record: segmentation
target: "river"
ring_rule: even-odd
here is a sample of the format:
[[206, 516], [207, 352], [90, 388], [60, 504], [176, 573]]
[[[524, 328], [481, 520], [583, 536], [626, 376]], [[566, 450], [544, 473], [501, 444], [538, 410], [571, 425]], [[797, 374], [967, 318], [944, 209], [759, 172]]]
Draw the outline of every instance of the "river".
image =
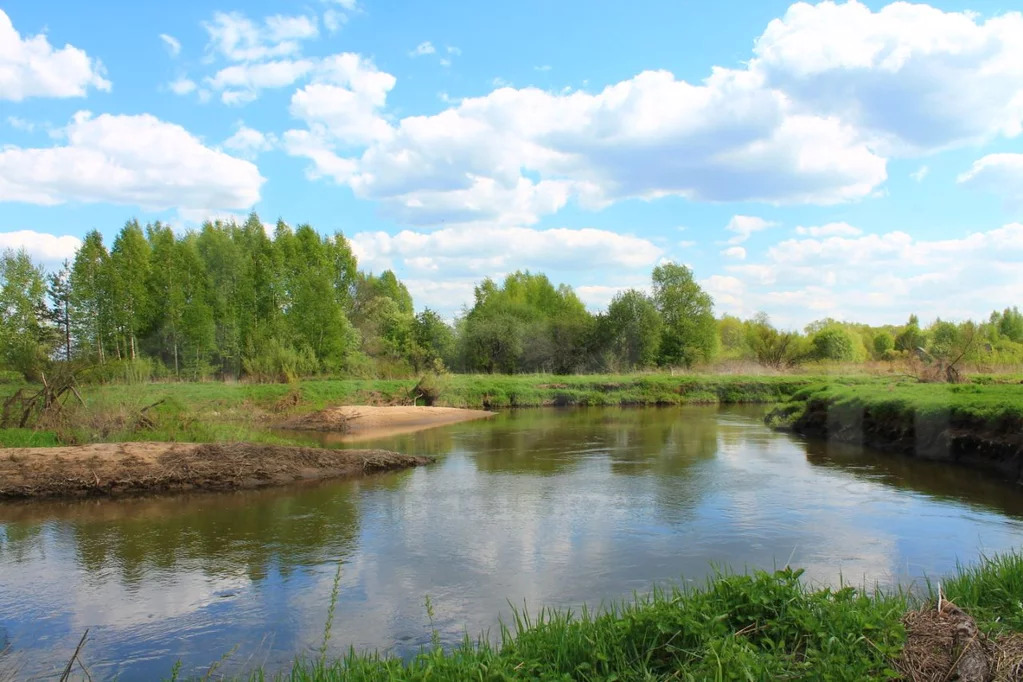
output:
[[[219, 672], [239, 672], [257, 665], [280, 670], [298, 655], [317, 655], [335, 574], [340, 564], [339, 596], [327, 654], [342, 655], [352, 646], [408, 656], [430, 641], [434, 629], [445, 644], [497, 627], [517, 607], [598, 605], [668, 581], [701, 580], [719, 566], [768, 569], [788, 563], [806, 568], [809, 581], [907, 586], [954, 570], [956, 563], [1023, 544], [1023, 500], [1018, 488], [963, 469], [883, 455], [772, 432], [762, 425], [760, 407], [527, 410], [358, 445], [439, 457], [430, 467], [356, 480], [256, 491], [115, 501], [0, 504], [0, 651], [0, 678], [58, 675], [87, 627], [90, 634], [82, 655], [94, 679], [159, 680], [180, 660], [183, 674], [198, 674], [229, 653]], [[424, 601], [432, 603], [432, 624]]]

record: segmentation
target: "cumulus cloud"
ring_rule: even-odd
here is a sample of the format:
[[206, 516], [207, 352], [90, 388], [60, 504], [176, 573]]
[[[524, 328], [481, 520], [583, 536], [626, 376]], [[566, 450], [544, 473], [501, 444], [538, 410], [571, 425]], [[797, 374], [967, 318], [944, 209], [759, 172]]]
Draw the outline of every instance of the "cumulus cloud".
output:
[[5, 12], [0, 8], [0, 100], [20, 101], [32, 97], [48, 97], [61, 98], [85, 96], [90, 88], [109, 92], [112, 84], [103, 77], [104, 69], [99, 61], [90, 57], [81, 49], [68, 45], [55, 50], [44, 34], [22, 38]]
[[598, 208], [629, 196], [650, 199], [668, 195], [715, 201], [750, 200], [829, 203], [868, 195], [886, 176], [884, 160], [856, 141], [854, 133], [836, 120], [786, 114], [786, 99], [779, 93], [763, 90], [745, 73], [718, 71], [702, 85], [691, 85], [665, 72], [646, 72], [593, 94], [579, 92], [556, 94], [534, 89], [501, 88], [483, 97], [469, 98], [436, 115], [406, 117], [380, 136], [359, 155], [344, 157], [349, 163], [338, 164], [338, 151], [325, 137], [315, 155], [347, 170], [340, 177], [319, 166], [313, 173], [350, 185], [359, 197], [380, 200], [388, 211], [418, 224], [463, 219], [438, 215], [437, 206], [483, 205], [491, 195], [551, 194], [556, 188], [559, 200], [537, 202], [535, 213], [520, 222], [533, 222], [574, 198], [587, 207]]
[[176, 57], [180, 54], [181, 48], [181, 44], [179, 40], [172, 36], [167, 34], [160, 34], [159, 37], [163, 42], [169, 53], [172, 57]]
[[300, 51], [302, 41], [316, 36], [318, 32], [315, 19], [304, 16], [289, 17], [278, 15], [267, 17], [260, 25], [238, 12], [216, 12], [211, 21], [202, 23], [209, 36], [208, 52], [218, 54], [232, 61], [241, 62], [257, 61], [292, 55]]
[[1023, 126], [1023, 13], [1011, 12], [983, 20], [974, 12], [946, 12], [925, 4], [892, 3], [875, 12], [854, 0], [840, 4], [828, 1], [812, 5], [802, 2], [792, 5], [782, 18], [773, 20], [756, 42], [750, 70], [763, 78], [766, 86], [785, 91], [804, 111], [837, 116], [875, 139], [873, 144], [887, 153], [919, 153], [993, 138], [999, 135], [1018, 136]]
[[168, 86], [173, 93], [179, 95], [186, 95], [196, 90], [197, 86], [195, 82], [187, 78], [183, 77], [171, 82]]
[[221, 92], [221, 99], [226, 104], [241, 104], [255, 100], [263, 89], [284, 87], [292, 84], [312, 71], [315, 65], [311, 59], [281, 59], [264, 62], [235, 64], [224, 68], [205, 80], [205, 84], [212, 90]]
[[861, 235], [863, 230], [844, 222], [833, 222], [818, 226], [797, 226], [795, 229], [796, 234], [814, 237], [841, 236], [847, 237]]
[[151, 115], [95, 115], [81, 110], [61, 132], [64, 144], [47, 148], [22, 148], [11, 146], [0, 149], [0, 201], [18, 201], [46, 205], [77, 201], [136, 205], [148, 210], [173, 208], [212, 209], [245, 209], [257, 202], [263, 178], [254, 164], [210, 148], [180, 126], [162, 121]]
[[754, 216], [735, 215], [726, 226], [727, 231], [735, 233], [735, 236], [729, 239], [729, 243], [738, 244], [746, 241], [754, 233], [774, 226], [778, 223]]
[[1007, 205], [1015, 209], [1023, 209], [1023, 154], [1009, 153], [990, 154], [974, 162], [970, 170], [959, 176], [958, 182], [965, 186], [999, 194], [1005, 199]]
[[[454, 220], [436, 209], [492, 194], [522, 194], [522, 184], [554, 183], [585, 208], [599, 208], [624, 199], [678, 196], [697, 201], [755, 201], [776, 204], [831, 204], [873, 196], [887, 177], [886, 162], [889, 157], [918, 155], [1000, 136], [1017, 136], [1023, 127], [1023, 15], [1013, 12], [985, 20], [970, 12], [945, 12], [928, 6], [895, 3], [875, 12], [857, 1], [794, 4], [756, 39], [751, 60], [741, 69], [715, 67], [701, 82], [687, 82], [666, 71], [647, 71], [593, 93], [578, 91], [555, 93], [498, 83], [486, 96], [463, 99], [437, 114], [388, 121], [389, 134], [375, 133], [363, 149], [347, 149], [314, 130], [302, 136], [302, 153], [311, 159], [310, 175], [349, 185], [359, 197], [380, 201], [389, 215], [408, 216], [417, 224]], [[563, 201], [537, 204], [558, 211]]]
[[267, 134], [244, 125], [240, 124], [237, 131], [223, 143], [224, 147], [234, 150], [244, 157], [251, 158], [255, 156], [260, 152], [267, 151], [274, 148], [278, 142], [273, 134]]
[[930, 168], [926, 165], [921, 165], [918, 169], [910, 174], [910, 177], [918, 183], [923, 181], [929, 173]]
[[662, 253], [658, 246], [643, 238], [590, 228], [577, 229], [559, 228], [542, 230], [524, 227], [500, 227], [483, 225], [444, 228], [430, 232], [404, 230], [393, 236], [383, 232], [364, 232], [353, 235], [351, 242], [360, 262], [377, 271], [400, 266], [414, 274], [466, 272], [485, 276], [517, 269], [562, 270], [584, 270], [607, 267], [630, 269], [650, 269]]
[[732, 246], [721, 251], [722, 255], [726, 256], [726, 257], [740, 260], [744, 260], [747, 255], [746, 248], [739, 246]]
[[959, 319], [984, 317], [992, 310], [1019, 303], [1013, 299], [1023, 287], [1023, 272], [1017, 264], [1023, 260], [1023, 224], [1015, 223], [987, 231], [970, 233], [960, 238], [926, 240], [901, 232], [784, 240], [769, 249], [761, 262], [727, 266], [729, 290], [712, 291], [720, 310], [748, 316], [759, 310], [769, 310], [780, 325], [797, 327], [826, 316], [842, 319], [866, 319], [897, 323], [913, 311], [928, 320], [937, 317]]
[[82, 243], [79, 238], [67, 235], [60, 236], [28, 230], [18, 230], [20, 231], [0, 232], [0, 251], [11, 249], [18, 251], [24, 249], [32, 258], [34, 262], [50, 265], [62, 263], [66, 259], [73, 259], [76, 252]]

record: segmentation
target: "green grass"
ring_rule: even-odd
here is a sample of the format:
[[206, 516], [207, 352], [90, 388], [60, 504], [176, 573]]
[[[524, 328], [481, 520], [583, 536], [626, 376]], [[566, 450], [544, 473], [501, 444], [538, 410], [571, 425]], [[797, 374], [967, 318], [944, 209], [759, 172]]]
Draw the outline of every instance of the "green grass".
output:
[[52, 431], [17, 428], [0, 428], [0, 447], [46, 447], [55, 446], [60, 444], [57, 434]]
[[[510, 628], [502, 627], [498, 643], [491, 644], [484, 636], [445, 650], [435, 643], [408, 660], [353, 651], [335, 661], [322, 657], [298, 660], [290, 670], [275, 675], [256, 669], [240, 679], [289, 682], [387, 680], [754, 680], [837, 680], [900, 679], [895, 666], [906, 636], [901, 620], [904, 613], [934, 599], [937, 583], [930, 583], [931, 592], [920, 595], [902, 590], [888, 592], [852, 588], [811, 587], [800, 580], [801, 571], [789, 569], [743, 575], [720, 573], [697, 587], [671, 587], [598, 611], [545, 610], [533, 617], [519, 611]], [[1023, 555], [1015, 553], [983, 559], [976, 567], [963, 568], [942, 584], [943, 595], [973, 615], [982, 631], [992, 635], [1023, 631]]]
[[[1023, 386], [1002, 377], [976, 377], [974, 383], [957, 385], [921, 384], [911, 379], [862, 374], [845, 376], [773, 375], [769, 376], [635, 374], [627, 375], [446, 375], [436, 378], [434, 405], [494, 409], [551, 406], [623, 406], [791, 402], [786, 409], [790, 416], [810, 400], [823, 400], [835, 405], [919, 415], [956, 413], [987, 420], [1023, 416]], [[82, 390], [88, 407], [71, 405], [68, 423], [54, 430], [61, 442], [156, 440], [207, 442], [233, 440], [288, 444], [290, 438], [267, 431], [267, 426], [278, 414], [274, 405], [294, 391], [300, 395], [299, 404], [288, 409], [288, 415], [308, 412], [339, 404], [384, 404], [407, 400], [417, 380], [316, 379], [287, 384], [154, 382], [141, 384], [87, 386]], [[135, 419], [142, 408], [162, 400], [162, 404], [146, 412], [151, 424], [139, 429]], [[17, 385], [0, 385], [0, 397], [15, 392]], [[57, 444], [53, 438], [43, 438], [39, 444]], [[11, 435], [11, 445], [24, 443]]]

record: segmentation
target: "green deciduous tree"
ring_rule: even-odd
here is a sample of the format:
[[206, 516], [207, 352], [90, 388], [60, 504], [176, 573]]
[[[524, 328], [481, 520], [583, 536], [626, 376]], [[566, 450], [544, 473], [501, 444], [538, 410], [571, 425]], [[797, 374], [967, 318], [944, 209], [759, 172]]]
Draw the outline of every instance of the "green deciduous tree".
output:
[[706, 362], [714, 357], [717, 347], [716, 321], [713, 315], [713, 301], [694, 279], [692, 271], [686, 266], [673, 263], [664, 263], [653, 270], [653, 300], [661, 316], [663, 323], [660, 351], [660, 364], [675, 366], [690, 366], [698, 362]]

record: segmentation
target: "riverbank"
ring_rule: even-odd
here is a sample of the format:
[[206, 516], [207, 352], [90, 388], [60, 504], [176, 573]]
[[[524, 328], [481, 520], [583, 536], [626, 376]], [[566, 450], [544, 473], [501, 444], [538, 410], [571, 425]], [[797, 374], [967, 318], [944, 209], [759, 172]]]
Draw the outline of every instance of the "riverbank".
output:
[[766, 419], [769, 425], [809, 437], [833, 440], [923, 459], [949, 462], [988, 471], [1008, 480], [1023, 484], [1023, 385], [894, 383], [890, 385], [822, 385], [797, 391], [789, 401], [771, 412]]
[[348, 477], [427, 464], [433, 460], [381, 450], [337, 450], [244, 443], [226, 443], [208, 444], [133, 442], [127, 443], [41, 448], [9, 448], [0, 453], [0, 500], [63, 497], [121, 496], [184, 491], [222, 491], [257, 488], [301, 481]]
[[447, 651], [435, 645], [408, 661], [377, 654], [352, 653], [339, 660], [316, 659], [297, 662], [291, 670], [276, 676], [254, 670], [246, 679], [274, 679], [282, 681], [335, 680], [575, 679], [580, 680], [704, 679], [967, 680], [1017, 680], [1023, 661], [1023, 613], [1018, 606], [1023, 594], [1023, 555], [1013, 554], [987, 559], [975, 568], [965, 568], [943, 582], [930, 584], [922, 597], [906, 591], [883, 593], [848, 587], [838, 589], [810, 587], [800, 580], [801, 571], [789, 569], [746, 575], [720, 574], [699, 587], [672, 587], [599, 612], [545, 610], [533, 617], [517, 613], [512, 629], [502, 628], [499, 644], [491, 645], [484, 636]]
[[440, 426], [493, 417], [496, 413], [487, 411], [445, 407], [347, 405], [328, 408], [296, 417], [277, 425], [282, 429], [339, 432], [341, 442], [356, 442], [414, 432]]

